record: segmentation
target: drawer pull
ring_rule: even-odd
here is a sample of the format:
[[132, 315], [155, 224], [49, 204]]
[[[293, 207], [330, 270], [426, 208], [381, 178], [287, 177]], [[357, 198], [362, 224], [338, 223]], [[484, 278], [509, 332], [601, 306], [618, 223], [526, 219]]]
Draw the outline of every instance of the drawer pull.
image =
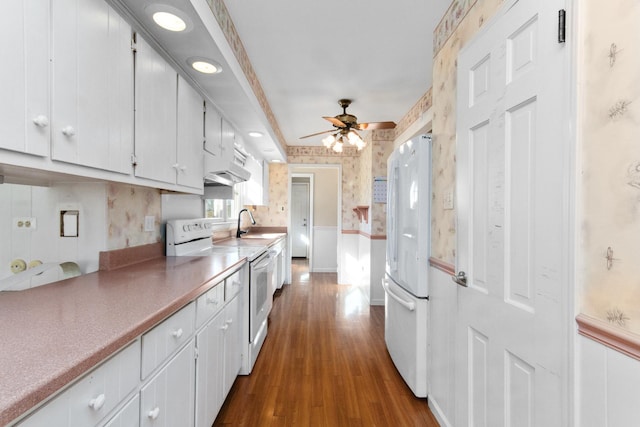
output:
[[68, 137], [71, 137], [75, 135], [76, 133], [75, 129], [71, 126], [70, 125], [65, 127], [61, 129], [62, 134]]
[[180, 328], [179, 329], [172, 332], [171, 335], [177, 339], [179, 339], [183, 334], [183, 330], [184, 329]]
[[103, 406], [105, 402], [106, 398], [104, 394], [101, 394], [95, 398], [91, 399], [89, 402], [89, 407], [95, 411], [99, 411]]
[[150, 419], [154, 420], [158, 418], [160, 412], [160, 408], [159, 407], [155, 407], [153, 410], [149, 411], [147, 415]]
[[49, 121], [46, 115], [38, 115], [33, 119], [34, 125], [35, 123], [38, 127], [42, 127], [43, 128], [48, 126], [49, 125]]

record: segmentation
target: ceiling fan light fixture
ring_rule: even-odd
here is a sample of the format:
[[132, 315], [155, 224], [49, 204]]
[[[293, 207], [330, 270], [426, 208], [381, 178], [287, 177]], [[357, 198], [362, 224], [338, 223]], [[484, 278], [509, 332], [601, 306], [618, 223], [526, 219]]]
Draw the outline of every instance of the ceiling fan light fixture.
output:
[[350, 144], [353, 145], [357, 145], [360, 143], [362, 143], [362, 139], [353, 131], [352, 130], [348, 132], [347, 138]]
[[337, 141], [333, 147], [333, 149], [336, 153], [340, 153], [343, 152], [343, 144], [341, 141]]
[[330, 148], [332, 144], [336, 143], [336, 139], [334, 135], [330, 135], [322, 139], [322, 141], [325, 147]]

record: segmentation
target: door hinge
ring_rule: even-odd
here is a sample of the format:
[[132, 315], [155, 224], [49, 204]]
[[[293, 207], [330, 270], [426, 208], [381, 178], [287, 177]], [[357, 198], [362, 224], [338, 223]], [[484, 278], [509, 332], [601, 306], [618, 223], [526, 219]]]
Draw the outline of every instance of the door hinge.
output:
[[194, 359], [197, 360], [199, 356], [199, 354], [198, 347], [194, 347]]
[[566, 31], [566, 12], [564, 9], [560, 9], [558, 13], [558, 43], [565, 43]]
[[131, 154], [131, 163], [134, 168], [137, 166], [137, 159], [135, 155], [136, 154]]
[[131, 44], [131, 49], [133, 53], [137, 52], [137, 33], [135, 32], [132, 33]]

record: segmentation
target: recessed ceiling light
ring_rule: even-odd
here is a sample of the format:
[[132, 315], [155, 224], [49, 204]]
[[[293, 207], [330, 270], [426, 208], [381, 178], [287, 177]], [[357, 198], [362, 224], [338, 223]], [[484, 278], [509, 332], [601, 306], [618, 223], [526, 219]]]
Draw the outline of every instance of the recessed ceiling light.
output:
[[273, 163], [281, 163], [281, 160], [277, 159], [274, 159], [270, 161]]
[[187, 26], [184, 20], [177, 16], [168, 12], [160, 11], [153, 13], [152, 17], [155, 23], [161, 27], [167, 30], [177, 32], [184, 31]]
[[260, 132], [254, 131], [252, 131], [248, 133], [248, 135], [255, 138], [261, 137], [264, 135]]
[[189, 16], [184, 11], [172, 6], [164, 4], [158, 4], [154, 3], [145, 7], [145, 13], [160, 27], [173, 32], [190, 32], [194, 27], [193, 23]]
[[207, 58], [197, 57], [192, 57], [187, 59], [187, 63], [191, 65], [192, 68], [202, 73], [207, 74], [216, 74], [222, 72], [222, 67], [216, 62], [212, 60]]

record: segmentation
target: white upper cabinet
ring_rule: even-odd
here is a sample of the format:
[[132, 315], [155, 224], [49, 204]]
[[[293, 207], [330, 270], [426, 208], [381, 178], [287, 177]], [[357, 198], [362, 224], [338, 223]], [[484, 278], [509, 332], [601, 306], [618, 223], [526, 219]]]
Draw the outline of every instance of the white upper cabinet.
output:
[[221, 122], [221, 158], [222, 164], [226, 166], [232, 162], [234, 158], [234, 153], [235, 131], [231, 124], [223, 118]]
[[177, 184], [199, 189], [203, 189], [203, 178], [204, 160], [203, 156], [204, 132], [204, 106], [203, 99], [198, 92], [189, 85], [180, 75], [178, 79], [177, 134]]
[[177, 163], [176, 153], [177, 73], [145, 40], [138, 36], [136, 44], [135, 105], [135, 155], [136, 159], [135, 176], [175, 184]]
[[203, 191], [203, 159], [204, 125], [203, 98], [142, 38], [138, 36], [136, 46], [135, 103], [135, 144], [136, 176], [195, 189]]
[[248, 156], [246, 160], [245, 166], [251, 173], [249, 180], [241, 184], [244, 205], [268, 205], [268, 170], [269, 166], [267, 162], [261, 160], [257, 160], [251, 156]]
[[0, 148], [43, 156], [49, 156], [49, 128], [50, 124], [49, 97], [49, 18], [50, 12], [48, 0], [3, 1], [3, 23], [0, 27], [0, 50], [5, 58], [0, 69], [0, 95], [2, 99], [0, 103]]
[[220, 115], [216, 109], [207, 101], [205, 104], [205, 150], [216, 158], [220, 158], [222, 154], [222, 120]]
[[57, 0], [52, 2], [52, 61], [53, 65], [52, 96], [53, 101], [51, 130], [52, 140], [51, 159], [127, 174], [132, 173], [131, 156], [133, 149], [133, 55], [131, 49], [132, 30], [128, 23], [123, 19], [103, 0]]

